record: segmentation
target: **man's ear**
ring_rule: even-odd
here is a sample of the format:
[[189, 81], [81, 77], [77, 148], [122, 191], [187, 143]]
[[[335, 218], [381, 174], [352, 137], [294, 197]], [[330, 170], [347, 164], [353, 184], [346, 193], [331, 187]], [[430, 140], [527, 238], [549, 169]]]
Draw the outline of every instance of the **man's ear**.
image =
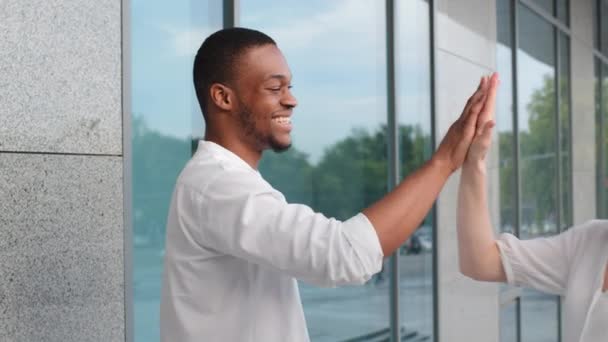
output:
[[233, 99], [234, 95], [233, 91], [229, 88], [219, 83], [215, 83], [211, 85], [209, 91], [210, 97], [212, 102], [219, 108], [226, 111], [230, 111], [233, 109], [234, 103]]

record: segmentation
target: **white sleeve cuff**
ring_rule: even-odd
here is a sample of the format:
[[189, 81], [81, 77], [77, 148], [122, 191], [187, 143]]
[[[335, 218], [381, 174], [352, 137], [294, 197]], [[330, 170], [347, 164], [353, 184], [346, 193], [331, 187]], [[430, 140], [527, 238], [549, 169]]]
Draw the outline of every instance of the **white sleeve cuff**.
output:
[[350, 243], [353, 247], [362, 265], [370, 277], [382, 269], [383, 259], [384, 257], [381, 245], [375, 229], [370, 221], [363, 213], [360, 213], [344, 222], [345, 227], [344, 232]]

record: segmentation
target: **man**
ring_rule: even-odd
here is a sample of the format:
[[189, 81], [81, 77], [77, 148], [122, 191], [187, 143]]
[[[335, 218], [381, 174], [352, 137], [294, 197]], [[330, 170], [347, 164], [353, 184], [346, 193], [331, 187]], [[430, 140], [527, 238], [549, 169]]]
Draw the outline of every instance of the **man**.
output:
[[433, 157], [386, 196], [357, 215], [343, 222], [315, 213], [308, 206], [287, 203], [282, 194], [270, 186], [256, 170], [264, 149], [284, 150], [290, 147], [291, 116], [297, 103], [290, 90], [291, 74], [285, 59], [273, 40], [262, 32], [241, 28], [217, 31], [203, 42], [194, 61], [194, 86], [206, 123], [205, 137], [177, 180], [168, 219], [165, 264], [161, 310], [161, 341], [309, 341], [296, 279], [322, 286], [362, 284], [381, 269], [383, 258], [394, 252], [413, 232], [428, 212], [446, 180], [462, 163], [474, 134], [477, 117], [482, 110], [488, 91], [485, 80], [468, 102], [459, 120], [454, 123]]

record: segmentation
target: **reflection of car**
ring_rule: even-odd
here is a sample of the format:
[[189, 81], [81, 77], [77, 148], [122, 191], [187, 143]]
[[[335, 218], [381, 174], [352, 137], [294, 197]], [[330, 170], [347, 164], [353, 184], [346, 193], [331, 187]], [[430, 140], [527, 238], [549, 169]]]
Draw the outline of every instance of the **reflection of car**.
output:
[[422, 247], [420, 239], [416, 234], [413, 234], [404, 244], [402, 249], [402, 253], [409, 254], [418, 254], [422, 251]]
[[419, 229], [405, 242], [401, 251], [402, 254], [418, 254], [422, 252], [426, 252], [431, 251], [433, 247], [431, 231], [423, 229]]
[[432, 243], [432, 236], [421, 234], [419, 236], [421, 246], [423, 251], [431, 251], [432, 249], [433, 244]]

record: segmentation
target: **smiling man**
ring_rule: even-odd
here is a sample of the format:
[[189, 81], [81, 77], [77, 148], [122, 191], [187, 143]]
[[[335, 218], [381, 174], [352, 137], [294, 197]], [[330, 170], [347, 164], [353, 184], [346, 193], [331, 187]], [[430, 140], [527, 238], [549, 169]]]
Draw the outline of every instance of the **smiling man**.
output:
[[460, 118], [451, 127], [433, 157], [386, 196], [346, 221], [328, 218], [304, 205], [288, 203], [282, 194], [265, 181], [257, 169], [264, 150], [284, 151], [291, 145], [291, 116], [297, 103], [291, 92], [291, 73], [283, 55], [273, 40], [262, 32], [241, 28], [217, 31], [204, 41], [194, 61], [194, 85], [206, 124], [205, 138], [199, 144], [197, 151], [179, 176], [174, 191], [168, 219], [161, 308], [161, 340], [165, 342], [224, 341], [309, 341], [296, 280], [329, 287], [350, 284], [362, 284], [381, 269], [383, 258], [394, 252], [411, 234], [426, 215], [447, 179], [462, 164], [474, 135], [477, 118], [494, 100], [496, 86], [483, 78], [478, 89], [469, 100]]

